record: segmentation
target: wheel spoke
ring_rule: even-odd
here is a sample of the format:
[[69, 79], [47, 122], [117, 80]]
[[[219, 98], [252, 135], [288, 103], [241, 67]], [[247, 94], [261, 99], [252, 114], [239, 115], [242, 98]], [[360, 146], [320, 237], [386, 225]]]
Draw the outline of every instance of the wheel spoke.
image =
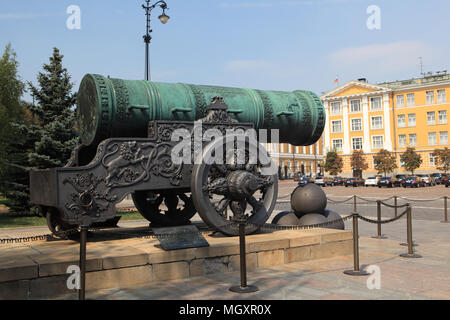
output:
[[252, 213], [254, 214], [263, 206], [263, 202], [261, 201], [259, 201], [253, 196], [248, 199], [248, 202], [252, 207], [253, 208]]
[[225, 197], [219, 201], [215, 207], [216, 211], [223, 216], [225, 216], [225, 214], [224, 212], [228, 206], [231, 200], [226, 197]]

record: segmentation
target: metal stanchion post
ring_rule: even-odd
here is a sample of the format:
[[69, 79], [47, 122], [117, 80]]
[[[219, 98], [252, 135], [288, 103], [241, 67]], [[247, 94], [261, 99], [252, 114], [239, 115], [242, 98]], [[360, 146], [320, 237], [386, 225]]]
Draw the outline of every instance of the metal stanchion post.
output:
[[[411, 215], [411, 219], [409, 222], [408, 217], [408, 212], [407, 215], [407, 228], [409, 228], [410, 223], [412, 226], [412, 209], [409, 205], [407, 208], [408, 211]], [[401, 246], [409, 246], [409, 241], [408, 238], [406, 243], [400, 243]], [[415, 247], [420, 246], [416, 242], [412, 240], [412, 246]]]
[[354, 202], [354, 208], [353, 212], [357, 212], [357, 200], [356, 195], [353, 196], [354, 200], [353, 198]]
[[379, 200], [377, 200], [377, 222], [378, 220], [377, 227], [377, 236], [371, 237], [373, 238], [380, 239], [384, 239], [388, 238], [382, 235], [381, 226], [381, 201]]
[[80, 288], [78, 294], [79, 292], [79, 300], [85, 300], [85, 290], [86, 268], [86, 254], [87, 232], [87, 227], [82, 226], [81, 228], [80, 241], [80, 259], [79, 263], [80, 269]]
[[395, 196], [394, 197], [394, 204], [395, 208], [394, 209], [395, 213], [395, 217], [397, 217], [398, 213], [397, 212], [397, 198], [399, 197]]
[[359, 241], [358, 220], [358, 213], [354, 211], [353, 216], [353, 247], [354, 265], [354, 269], [352, 270], [348, 270], [344, 271], [344, 274], [355, 276], [363, 276], [368, 275], [370, 274], [363, 270], [360, 270], [359, 261]]
[[408, 249], [408, 253], [404, 254], [399, 255], [405, 258], [422, 258], [422, 256], [414, 253], [413, 245], [412, 230], [412, 220], [411, 207], [408, 207], [407, 216], [407, 229]]
[[446, 195], [444, 198], [444, 221], [440, 221], [443, 223], [447, 223], [449, 222], [448, 219], [448, 198]]
[[239, 220], [239, 232], [240, 254], [240, 272], [241, 282], [240, 286], [232, 286], [229, 290], [236, 293], [250, 293], [260, 291], [256, 286], [249, 285], [248, 287], [247, 283], [246, 260], [245, 234], [245, 220]]

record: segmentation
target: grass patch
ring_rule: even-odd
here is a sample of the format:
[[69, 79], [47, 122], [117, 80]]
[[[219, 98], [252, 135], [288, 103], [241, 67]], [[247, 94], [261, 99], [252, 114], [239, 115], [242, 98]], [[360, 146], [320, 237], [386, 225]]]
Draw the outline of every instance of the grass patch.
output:
[[[9, 214], [0, 214], [0, 228], [16, 228], [25, 227], [46, 226], [47, 224], [45, 218], [37, 216], [16, 216]], [[122, 216], [119, 222], [123, 221], [127, 221], [140, 220], [144, 219], [140, 213], [136, 211], [118, 211], [116, 214]]]

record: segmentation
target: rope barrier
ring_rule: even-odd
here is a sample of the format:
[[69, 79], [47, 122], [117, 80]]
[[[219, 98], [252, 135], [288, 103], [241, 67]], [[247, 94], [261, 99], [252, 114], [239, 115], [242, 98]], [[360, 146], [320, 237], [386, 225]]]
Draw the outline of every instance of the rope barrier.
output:
[[381, 221], [371, 219], [364, 217], [359, 214], [358, 213], [358, 218], [366, 222], [374, 224], [385, 224], [396, 221], [397, 220], [404, 216], [408, 212], [409, 208], [407, 208], [404, 212], [399, 215], [398, 216], [391, 219], [385, 220], [379, 220]]
[[345, 200], [335, 200], [328, 198], [327, 200], [332, 203], [344, 203], [350, 200], [354, 199], [354, 198], [352, 195], [351, 197]]
[[437, 197], [439, 198], [425, 199], [410, 199], [405, 197], [401, 197], [401, 196], [397, 198], [403, 199], [407, 201], [416, 202], [429, 202], [438, 200], [446, 198], [444, 197], [446, 196]]
[[392, 208], [401, 208], [406, 207], [410, 205], [409, 203], [406, 203], [402, 205], [391, 205], [386, 203], [382, 201], [380, 201], [380, 204], [382, 204], [387, 207]]
[[356, 195], [356, 199], [357, 198], [364, 201], [371, 202], [383, 201], [387, 201], [392, 199], [396, 197], [394, 196], [392, 196], [388, 198], [384, 199], [380, 199], [374, 200], [361, 197]]

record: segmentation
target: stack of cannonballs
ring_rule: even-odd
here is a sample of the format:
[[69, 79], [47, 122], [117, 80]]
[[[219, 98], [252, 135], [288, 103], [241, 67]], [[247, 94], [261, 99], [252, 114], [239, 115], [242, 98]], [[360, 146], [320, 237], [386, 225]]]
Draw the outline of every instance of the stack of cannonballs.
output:
[[345, 226], [344, 223], [339, 214], [331, 210], [326, 210], [327, 202], [326, 195], [320, 187], [312, 183], [305, 184], [307, 185], [297, 187], [291, 194], [291, 205], [292, 211], [287, 211], [281, 212], [272, 219], [272, 224], [288, 226], [296, 225], [301, 226], [316, 225], [331, 221], [338, 221], [332, 224], [323, 226], [323, 228], [328, 228], [344, 230]]

